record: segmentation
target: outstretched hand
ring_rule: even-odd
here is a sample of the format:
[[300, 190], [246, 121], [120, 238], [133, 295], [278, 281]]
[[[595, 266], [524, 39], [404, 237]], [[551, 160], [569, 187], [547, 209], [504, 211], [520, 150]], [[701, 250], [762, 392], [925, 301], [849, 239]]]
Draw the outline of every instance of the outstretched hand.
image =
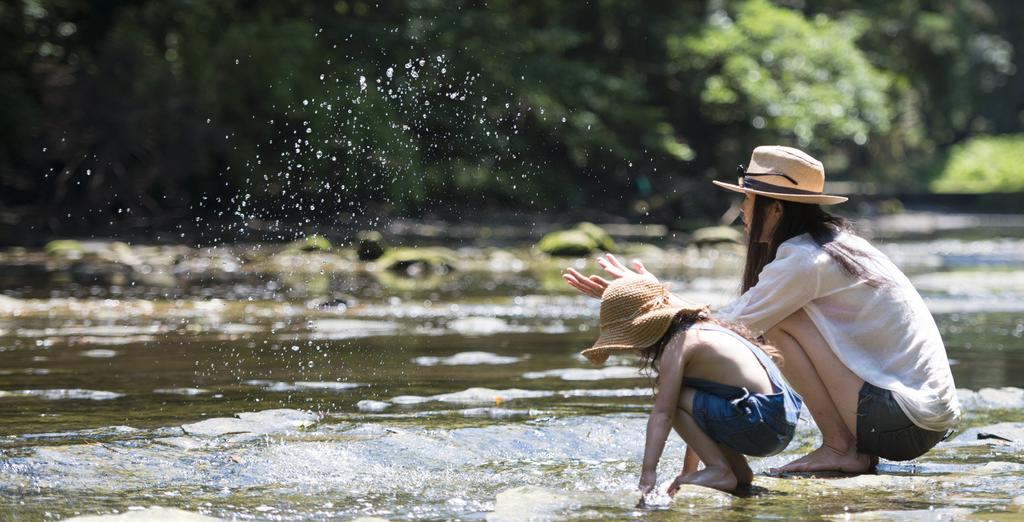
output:
[[[609, 280], [597, 275], [587, 276], [572, 268], [567, 268], [562, 275], [566, 282], [581, 292], [591, 297], [600, 299], [606, 287], [610, 284]], [[657, 280], [655, 276], [648, 272], [640, 260], [635, 260], [631, 263], [633, 268], [632, 270], [623, 265], [616, 257], [610, 254], [597, 258], [597, 262], [613, 280], [628, 276], [637, 276], [648, 277]]]

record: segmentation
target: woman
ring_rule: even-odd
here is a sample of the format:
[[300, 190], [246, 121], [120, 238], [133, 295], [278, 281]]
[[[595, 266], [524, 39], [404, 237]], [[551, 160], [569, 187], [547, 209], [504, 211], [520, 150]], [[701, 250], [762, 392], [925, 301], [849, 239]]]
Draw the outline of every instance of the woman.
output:
[[[756, 147], [748, 167], [741, 167], [739, 185], [714, 181], [717, 186], [745, 194], [741, 212], [749, 240], [741, 296], [717, 312], [718, 319], [744, 324], [756, 335], [762, 335], [779, 350], [785, 362], [782, 373], [803, 399], [822, 434], [822, 446], [779, 469], [784, 472], [813, 471], [840, 471], [858, 474], [870, 470], [880, 457], [892, 460], [910, 460], [927, 452], [960, 422], [960, 409], [946, 353], [936, 325], [924, 302], [903, 273], [883, 254], [855, 234], [847, 222], [822, 210], [820, 205], [841, 204], [846, 198], [824, 194], [824, 171], [821, 163], [798, 149], [776, 146]], [[569, 269], [564, 276], [568, 283], [590, 296], [599, 297], [609, 281]], [[611, 256], [598, 261], [616, 279], [632, 272]], [[633, 263], [638, 272], [647, 274], [640, 262]]]

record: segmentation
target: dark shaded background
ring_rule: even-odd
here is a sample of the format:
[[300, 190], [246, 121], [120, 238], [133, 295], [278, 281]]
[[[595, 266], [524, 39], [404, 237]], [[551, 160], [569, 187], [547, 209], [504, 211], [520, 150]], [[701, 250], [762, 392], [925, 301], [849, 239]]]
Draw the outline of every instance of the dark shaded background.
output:
[[[756, 143], [784, 143], [804, 148], [825, 161], [831, 179], [893, 193], [928, 193], [948, 168], [956, 146], [974, 138], [1019, 133], [1024, 120], [1023, 33], [1024, 4], [1011, 0], [842, 0], [629, 2], [384, 0], [323, 2], [23, 0], [0, 3], [0, 243], [30, 244], [52, 236], [181, 230], [188, 237], [215, 229], [222, 235], [258, 223], [291, 223], [290, 228], [372, 227], [393, 216], [484, 221], [490, 216], [573, 218], [607, 214], [669, 224], [721, 215], [725, 194], [707, 190], [707, 179], [730, 176]], [[1012, 178], [995, 189], [1015, 190]]]

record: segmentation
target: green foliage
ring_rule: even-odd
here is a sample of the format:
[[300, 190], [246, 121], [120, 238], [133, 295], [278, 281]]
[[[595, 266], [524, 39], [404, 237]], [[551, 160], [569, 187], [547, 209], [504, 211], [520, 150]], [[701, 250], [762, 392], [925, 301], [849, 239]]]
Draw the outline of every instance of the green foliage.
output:
[[171, 229], [197, 213], [273, 223], [282, 218], [308, 225], [342, 222], [373, 227], [375, 217], [394, 215], [463, 217], [491, 207], [538, 213], [584, 208], [641, 214], [645, 219], [669, 221], [720, 211], [719, 196], [706, 197], [706, 180], [744, 161], [754, 145], [773, 142], [803, 146], [826, 161], [830, 176], [902, 182], [922, 164], [975, 133], [1017, 133], [1024, 118], [1024, 92], [1015, 71], [1023, 66], [1019, 27], [1024, 21], [1024, 4], [1007, 0], [835, 0], [704, 2], [564, 2], [367, 0], [251, 2], [25, 0], [0, 7], [0, 205], [36, 216], [32, 226], [68, 234], [124, 222]]
[[822, 15], [809, 19], [796, 11], [775, 6], [765, 0], [749, 0], [739, 4], [734, 13], [715, 11], [709, 17], [709, 22], [699, 34], [674, 37], [669, 40], [670, 55], [684, 74], [691, 75], [699, 89], [700, 111], [713, 123], [723, 126], [752, 127], [759, 131], [757, 140], [793, 143], [815, 150], [827, 150], [832, 143], [848, 140], [863, 146], [870, 135], [887, 133], [892, 115], [891, 101], [887, 92], [891, 83], [885, 73], [874, 67], [857, 46], [858, 31], [853, 24], [832, 20]]
[[940, 175], [931, 184], [933, 191], [947, 193], [1024, 192], [1024, 134], [997, 136], [978, 136], [954, 147], [947, 163]]

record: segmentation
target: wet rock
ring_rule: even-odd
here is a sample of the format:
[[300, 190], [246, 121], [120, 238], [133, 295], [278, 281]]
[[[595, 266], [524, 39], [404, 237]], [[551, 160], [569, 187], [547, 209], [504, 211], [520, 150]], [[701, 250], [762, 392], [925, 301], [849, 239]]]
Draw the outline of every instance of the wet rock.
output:
[[529, 372], [523, 374], [523, 378], [530, 379], [550, 378], [552, 377], [559, 378], [566, 381], [592, 381], [608, 379], [633, 379], [642, 377], [637, 367], [631, 366], [610, 366], [598, 369], [571, 368], [563, 369], [555, 369], [543, 371]]
[[47, 254], [53, 257], [71, 260], [76, 260], [82, 258], [84, 251], [82, 244], [78, 240], [62, 239], [49, 241], [44, 247]]
[[104, 349], [94, 349], [81, 352], [82, 356], [93, 358], [111, 358], [117, 356], [118, 352], [114, 350]]
[[934, 486], [935, 482], [934, 478], [921, 476], [909, 476], [878, 474], [867, 474], [854, 476], [840, 476], [833, 478], [817, 479], [813, 482], [832, 487], [844, 489], [902, 490], [926, 489]]
[[449, 321], [447, 325], [448, 328], [464, 335], [492, 335], [498, 333], [508, 332], [516, 329], [503, 319], [491, 317], [467, 317]]
[[740, 231], [732, 227], [724, 226], [701, 227], [695, 231], [692, 236], [692, 242], [699, 247], [713, 246], [725, 243], [728, 244], [744, 244], [744, 234]]
[[340, 340], [390, 334], [398, 330], [398, 324], [390, 321], [380, 321], [349, 319], [320, 319], [309, 322], [309, 327], [313, 331], [311, 338], [321, 340]]
[[146, 508], [131, 508], [126, 512], [118, 514], [94, 515], [86, 515], [65, 519], [66, 522], [173, 522], [216, 522], [222, 519], [207, 516], [174, 508], [154, 506]]
[[316, 234], [291, 242], [286, 248], [286, 250], [308, 252], [326, 252], [332, 250], [332, 244], [323, 236]]
[[181, 388], [162, 388], [154, 389], [152, 393], [161, 394], [190, 396], [194, 396], [209, 393], [209, 390], [191, 387], [183, 387]]
[[0, 294], [0, 314], [9, 315], [13, 315], [14, 312], [22, 308], [22, 304], [21, 300]]
[[357, 410], [364, 412], [382, 412], [392, 405], [387, 402], [370, 400], [361, 400], [356, 404]]
[[618, 252], [618, 248], [610, 235], [602, 228], [590, 222], [581, 222], [574, 228], [583, 232], [593, 239], [599, 249], [606, 252], [614, 253]]
[[412, 248], [398, 248], [390, 249], [377, 260], [378, 265], [393, 273], [397, 273], [411, 277], [440, 273], [444, 274], [453, 271], [456, 266], [456, 254], [449, 249], [440, 247], [414, 247]]
[[319, 418], [316, 414], [304, 411], [285, 409], [273, 409], [256, 412], [247, 412], [236, 414], [235, 418], [214, 418], [195, 423], [182, 425], [182, 430], [189, 435], [212, 436], [218, 436], [243, 433], [252, 434], [271, 434], [292, 431], [309, 426], [315, 423]]
[[[713, 489], [705, 487], [688, 484], [682, 485], [671, 499], [671, 503], [675, 506], [695, 507], [726, 506], [730, 505], [734, 499], [733, 495]], [[666, 486], [672, 482], [666, 482]]]
[[954, 440], [957, 442], [974, 442], [981, 441], [996, 444], [1004, 444], [1008, 442], [1014, 443], [1018, 445], [1024, 444], [1024, 423], [1007, 422], [992, 425], [968, 429]]
[[539, 521], [556, 519], [560, 513], [573, 507], [577, 503], [568, 496], [556, 491], [535, 486], [523, 486], [503, 491], [497, 494], [494, 511], [487, 514], [486, 519], [490, 522], [497, 522], [531, 520]]
[[956, 390], [963, 409], [974, 410], [1011, 409], [1024, 409], [1024, 389], [1011, 387], [1001, 388], [983, 388], [977, 391], [967, 390]]
[[473, 351], [471, 352], [461, 352], [449, 357], [424, 356], [414, 358], [413, 362], [423, 366], [446, 365], [452, 366], [463, 365], [495, 365], [510, 364], [522, 361], [524, 357], [503, 356], [488, 352]]
[[9, 396], [21, 396], [36, 397], [48, 400], [95, 400], [99, 401], [116, 399], [124, 396], [124, 394], [114, 392], [98, 390], [78, 389], [33, 389], [31, 390], [20, 390], [12, 392], [4, 392], [0, 397]]
[[289, 392], [304, 389], [341, 391], [353, 389], [365, 385], [358, 383], [332, 381], [304, 381], [288, 382], [259, 379], [244, 380], [242, 384], [261, 387], [269, 391], [280, 392]]
[[537, 247], [540, 251], [552, 256], [569, 257], [578, 257], [587, 256], [595, 252], [599, 249], [598, 243], [588, 234], [580, 230], [566, 230], [552, 232], [546, 235], [538, 242]]
[[444, 402], [468, 404], [479, 404], [494, 403], [498, 404], [510, 400], [528, 398], [539, 398], [552, 396], [555, 392], [543, 390], [530, 390], [514, 389], [498, 390], [476, 387], [457, 392], [436, 395], [431, 397], [434, 400]]
[[372, 261], [381, 257], [385, 252], [385, 247], [383, 237], [379, 232], [373, 231], [362, 231], [357, 234], [357, 255], [359, 260], [366, 261]]
[[889, 510], [869, 511], [856, 513], [852, 512], [846, 512], [829, 516], [828, 518], [840, 520], [873, 521], [886, 522], [894, 520], [909, 521], [954, 521], [972, 519], [973, 510], [963, 508], [940, 508], [936, 509], [906, 510]]
[[474, 418], [504, 419], [526, 417], [532, 416], [536, 413], [531, 410], [514, 410], [496, 407], [487, 407], [485, 408], [472, 408], [459, 410], [460, 414], [465, 417]]

